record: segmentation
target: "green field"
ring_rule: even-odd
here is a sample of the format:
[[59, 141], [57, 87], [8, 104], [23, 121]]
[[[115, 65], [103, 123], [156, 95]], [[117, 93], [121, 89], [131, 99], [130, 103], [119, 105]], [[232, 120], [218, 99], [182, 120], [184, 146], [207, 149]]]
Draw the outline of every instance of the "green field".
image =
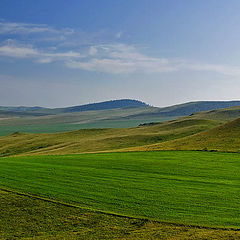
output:
[[236, 230], [230, 229], [202, 228], [202, 227], [163, 223], [144, 219], [128, 218], [128, 217], [112, 215], [73, 206], [68, 204], [41, 198], [29, 195], [24, 195], [18, 192], [10, 191], [0, 189], [0, 203], [1, 207], [0, 211], [1, 215], [0, 222], [0, 239], [9, 240], [23, 239], [48, 240], [73, 240], [77, 239], [92, 240], [111, 240], [115, 239], [130, 240], [156, 239], [163, 240], [175, 240], [179, 239], [198, 240], [214, 240], [219, 239], [232, 240], [236, 240], [240, 238], [240, 232]]
[[18, 157], [0, 158], [0, 182], [2, 186], [19, 190], [68, 202], [73, 202], [82, 207], [131, 216], [147, 218], [170, 222], [211, 226], [239, 227], [239, 222], [240, 178], [239, 174], [240, 166], [240, 155], [228, 153], [190, 152], [165, 151], [167, 152], [160, 152], [106, 153], [58, 156]]

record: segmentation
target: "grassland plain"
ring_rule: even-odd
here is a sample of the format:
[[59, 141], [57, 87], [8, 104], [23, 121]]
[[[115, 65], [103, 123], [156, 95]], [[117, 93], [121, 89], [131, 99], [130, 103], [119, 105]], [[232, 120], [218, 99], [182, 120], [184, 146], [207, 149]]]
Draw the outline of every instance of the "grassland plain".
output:
[[1, 216], [0, 221], [0, 239], [8, 240], [23, 239], [50, 240], [63, 239], [67, 240], [78, 239], [92, 240], [113, 239], [132, 240], [143, 239], [178, 240], [182, 239], [197, 240], [214, 240], [219, 239], [234, 240], [240, 238], [240, 232], [232, 229], [203, 228], [183, 225], [164, 223], [144, 219], [130, 218], [122, 216], [111, 215], [74, 206], [59, 202], [41, 198], [27, 194], [25, 195], [15, 192], [7, 190], [0, 190], [0, 212]]
[[5, 136], [11, 134], [15, 132], [34, 133], [55, 133], [71, 131], [82, 129], [105, 128], [124, 128], [135, 127], [143, 123], [158, 122], [162, 122], [174, 119], [177, 117], [156, 117], [158, 118], [138, 119], [119, 118], [115, 119], [97, 120], [87, 122], [79, 123], [73, 123], [51, 124], [46, 124], [43, 122], [39, 124], [28, 124], [25, 122], [24, 124], [16, 125], [19, 123], [14, 124], [13, 122], [10, 124], [5, 125], [1, 125], [1, 120], [0, 123], [0, 136]]
[[153, 111], [157, 111], [152, 107], [140, 107], [136, 108], [132, 108], [114, 109], [107, 110], [89, 111], [84, 112], [64, 113], [51, 115], [41, 116], [35, 117], [37, 116], [27, 117], [9, 118], [5, 120], [3, 117], [0, 123], [2, 125], [38, 125], [43, 124], [50, 125], [48, 124], [82, 123], [87, 123], [90, 121], [95, 120], [114, 119], [121, 118], [133, 115], [135, 114], [150, 113]]
[[44, 154], [68, 154], [88, 152], [105, 151], [114, 150], [137, 146], [150, 145], [155, 143], [164, 142], [191, 135], [215, 127], [222, 123], [214, 120], [194, 119], [183, 118], [183, 119], [174, 120], [149, 126], [144, 126], [132, 128], [118, 129], [88, 129], [62, 133], [46, 134], [32, 134], [16, 133], [0, 138], [0, 156], [23, 154], [37, 155]]
[[[117, 109], [105, 110], [71, 113], [51, 115], [41, 116], [14, 117], [2, 118], [0, 117], [0, 136], [4, 136], [10, 134], [14, 132], [37, 133], [51, 133], [91, 128], [115, 128], [132, 127], [137, 126], [142, 123], [153, 122], [161, 122], [178, 118], [175, 116], [151, 116], [152, 112], [156, 111], [156, 108], [150, 107], [140, 107], [136, 108], [129, 108]], [[142, 116], [145, 112], [147, 115]], [[138, 116], [134, 115], [138, 114]]]
[[239, 222], [240, 178], [239, 174], [240, 166], [240, 155], [231, 153], [169, 151], [163, 152], [108, 153], [56, 156], [12, 157], [0, 158], [0, 182], [2, 186], [38, 195], [73, 203], [83, 207], [130, 216], [148, 218], [162, 221], [197, 225], [239, 228]]

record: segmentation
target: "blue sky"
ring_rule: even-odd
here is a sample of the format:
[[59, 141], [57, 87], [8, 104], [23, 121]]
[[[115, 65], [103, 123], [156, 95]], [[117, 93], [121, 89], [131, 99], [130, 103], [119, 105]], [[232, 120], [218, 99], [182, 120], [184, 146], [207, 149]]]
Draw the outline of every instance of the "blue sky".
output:
[[120, 0], [116, 1], [110, 0], [50, 0], [33, 1], [29, 0], [0, 0], [0, 105], [16, 105], [57, 107], [75, 105], [112, 99], [127, 98], [139, 99], [155, 106], [165, 106], [189, 101], [204, 100], [226, 100], [239, 99], [240, 81], [240, 0], [203, 0], [199, 1], [185, 0]]

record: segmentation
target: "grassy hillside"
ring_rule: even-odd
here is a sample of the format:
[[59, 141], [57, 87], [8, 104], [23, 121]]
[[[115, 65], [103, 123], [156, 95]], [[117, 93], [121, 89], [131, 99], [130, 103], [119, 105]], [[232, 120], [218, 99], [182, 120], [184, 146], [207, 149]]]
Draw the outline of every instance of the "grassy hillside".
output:
[[[226, 123], [220, 126], [214, 128], [194, 135], [171, 141], [167, 142], [163, 144], [160, 143], [149, 146], [137, 148], [139, 150], [196, 150], [200, 150], [221, 151], [236, 152], [240, 152], [240, 118], [231, 121]], [[136, 150], [135, 148], [131, 150]]]
[[16, 133], [0, 138], [0, 155], [5, 156], [19, 154], [29, 154], [33, 155], [46, 154], [66, 154], [101, 151], [114, 150], [146, 145], [163, 142], [188, 136], [214, 127], [220, 124], [221, 122], [212, 120], [182, 119], [151, 125], [132, 128], [116, 129], [87, 129], [69, 132], [50, 134], [34, 134]]
[[197, 224], [207, 226], [231, 227], [239, 228], [239, 202], [240, 194], [239, 190], [240, 178], [239, 174], [240, 168], [240, 155], [228, 153], [188, 152], [167, 151], [165, 152], [111, 153], [53, 156], [18, 157], [0, 158], [0, 179], [1, 185], [21, 191], [74, 203], [79, 206], [126, 215], [179, 223], [184, 224]]
[[0, 138], [0, 155], [4, 156], [16, 154], [62, 154], [103, 151], [116, 150], [131, 150], [135, 151], [144, 150], [187, 150], [199, 150], [240, 151], [239, 145], [239, 130], [235, 121], [219, 127], [215, 129], [209, 130], [229, 120], [234, 119], [240, 115], [240, 107], [234, 107], [197, 113], [188, 116], [158, 124], [124, 129], [107, 129], [110, 127], [125, 127], [134, 126], [142, 123], [169, 120], [166, 118], [149, 118], [148, 120], [143, 118], [144, 113], [151, 115], [151, 114], [159, 110], [157, 108], [145, 107], [140, 108], [130, 108], [82, 112], [47, 116], [0, 120], [0, 134], [4, 135], [22, 130], [22, 132], [37, 132], [35, 133], [65, 131], [86, 128], [96, 128], [100, 126], [106, 129], [86, 129], [69, 132], [52, 134], [15, 134]]
[[216, 240], [221, 239], [234, 240], [240, 238], [240, 232], [229, 229], [220, 229], [202, 228], [190, 226], [162, 223], [143, 219], [129, 218], [111, 215], [82, 208], [51, 200], [45, 198], [44, 200], [35, 196], [19, 194], [19, 192], [0, 190], [1, 217], [0, 224], [0, 239], [26, 239], [44, 240], [48, 239], [55, 240], [60, 239], [71, 240], [75, 239], [96, 240], [100, 240], [104, 239], [108, 240], [119, 239], [133, 240], [148, 239], [171, 240], [178, 239], [201, 240]]
[[215, 110], [200, 112], [192, 114], [191, 118], [204, 119], [210, 119], [224, 121], [228, 121], [233, 120], [240, 117], [240, 107], [238, 106], [239, 107], [234, 107], [226, 108]]

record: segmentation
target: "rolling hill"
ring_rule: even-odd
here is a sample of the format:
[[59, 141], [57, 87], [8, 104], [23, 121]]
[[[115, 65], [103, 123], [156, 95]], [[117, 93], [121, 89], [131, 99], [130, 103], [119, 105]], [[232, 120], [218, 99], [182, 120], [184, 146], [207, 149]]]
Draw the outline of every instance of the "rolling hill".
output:
[[130, 147], [149, 145], [156, 143], [169, 141], [187, 136], [215, 127], [222, 123], [214, 120], [180, 119], [147, 126], [136, 127], [132, 128], [112, 129], [85, 129], [76, 131], [57, 133], [36, 134], [16, 133], [6, 136], [0, 138], [0, 156], [4, 156], [20, 154], [29, 154], [33, 155], [46, 154], [67, 154], [89, 152], [107, 151], [123, 149]]
[[[70, 107], [64, 108], [59, 108], [61, 109], [63, 113], [79, 112], [86, 111], [93, 111], [104, 110], [122, 108], [141, 107], [145, 107], [149, 106], [149, 105], [141, 101], [129, 99], [121, 99], [119, 100], [114, 100], [96, 103]], [[55, 109], [58, 110], [60, 109]]]
[[[199, 101], [195, 102], [190, 102], [171, 106], [162, 108], [158, 108], [155, 112], [152, 113], [152, 116], [187, 116], [198, 112], [214, 110], [236, 106], [240, 106], [240, 101]], [[144, 116], [145, 113], [136, 115], [134, 116]]]
[[140, 150], [144, 151], [161, 150], [196, 150], [211, 151], [234, 152], [240, 152], [240, 118], [234, 120], [221, 125], [211, 129], [193, 135], [170, 141], [164, 143], [160, 143], [142, 147], [136, 148], [130, 150]]
[[228, 121], [233, 120], [240, 117], [240, 106], [235, 106], [237, 107], [232, 107], [215, 110], [199, 112], [192, 114], [191, 118], [202, 119], [210, 119], [215, 120]]
[[[65, 108], [58, 108], [52, 109], [37, 107], [0, 107], [0, 136], [8, 135], [14, 132], [37, 133], [50, 133], [68, 131], [91, 128], [117, 128], [134, 127], [144, 123], [168, 121], [182, 116], [191, 115], [191, 119], [211, 119], [221, 121], [228, 121], [240, 117], [240, 106], [232, 107], [230, 106], [240, 105], [240, 101], [230, 101], [226, 102], [220, 101], [192, 102], [163, 108], [153, 107], [146, 104], [140, 101], [128, 99], [124, 99], [120, 100], [116, 100], [84, 105]], [[231, 108], [223, 109], [218, 108], [230, 107]], [[200, 111], [206, 111], [204, 112], [196, 113]]]
[[[6, 107], [0, 106], [0, 110], [10, 114], [12, 113], [21, 115], [26, 114], [35, 116], [38, 114], [47, 115], [58, 114], [79, 112], [88, 111], [95, 111], [124, 108], [150, 107], [151, 106], [139, 100], [127, 99], [120, 99], [118, 100], [113, 100], [101, 102], [69, 107], [61, 108], [54, 108], [32, 107], [26, 107], [22, 106], [18, 107]], [[215, 110], [223, 108], [227, 108], [236, 106], [240, 106], [240, 101], [198, 101], [194, 102], [190, 102], [161, 108], [155, 107], [156, 111], [152, 112], [152, 116], [186, 116], [198, 112], [213, 110]], [[147, 113], [139, 114], [133, 114], [132, 117], [137, 116], [143, 116]]]
[[122, 99], [118, 100], [113, 100], [95, 103], [93, 103], [82, 105], [69, 107], [61, 108], [54, 108], [32, 107], [27, 107], [23, 106], [15, 107], [6, 107], [0, 106], [0, 111], [5, 111], [11, 113], [19, 114], [20, 116], [24, 113], [29, 115], [36, 116], [36, 114], [47, 115], [57, 114], [70, 113], [76, 112], [91, 111], [105, 110], [112, 109], [120, 108], [143, 107], [148, 107], [149, 105], [141, 101], [130, 99]]

